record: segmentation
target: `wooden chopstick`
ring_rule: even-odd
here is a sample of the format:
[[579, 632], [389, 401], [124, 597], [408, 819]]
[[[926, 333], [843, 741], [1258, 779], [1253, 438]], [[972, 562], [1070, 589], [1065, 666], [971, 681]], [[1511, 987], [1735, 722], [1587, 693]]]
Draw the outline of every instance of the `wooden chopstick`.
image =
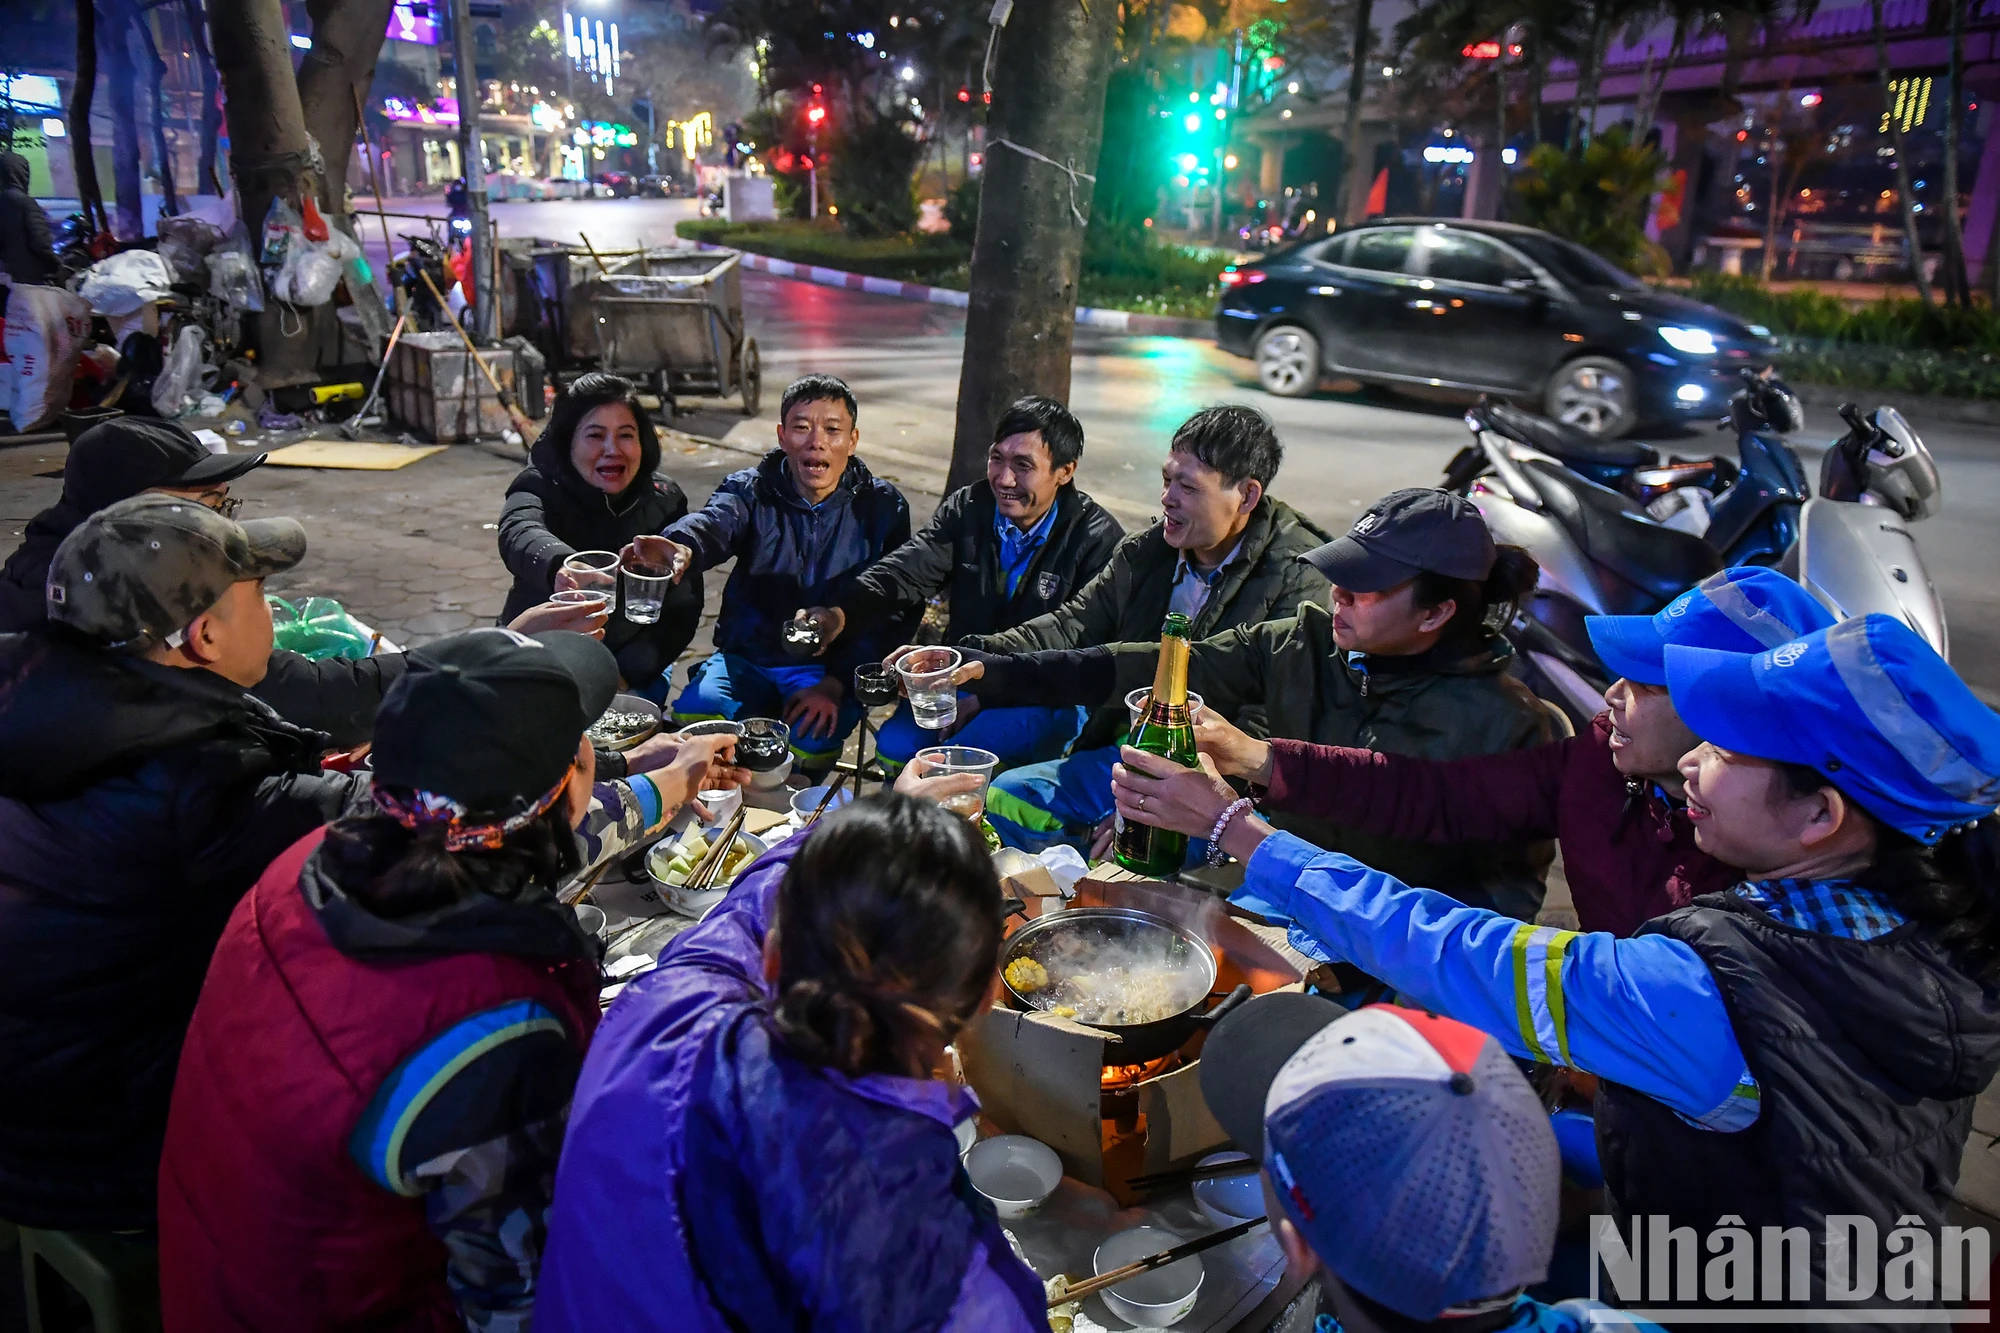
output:
[[1261, 1164], [1253, 1158], [1247, 1158], [1136, 1176], [1126, 1182], [1129, 1188], [1143, 1193], [1172, 1185], [1210, 1179], [1252, 1174], [1261, 1169]]
[[607, 858], [593, 870], [574, 888], [565, 890], [559, 896], [559, 901], [564, 905], [574, 906], [587, 896], [617, 858], [615, 855]]
[[1134, 1277], [1218, 1246], [1246, 1234], [1267, 1220], [1261, 1216], [1195, 1239], [1068, 1287], [1062, 1295], [1048, 1299], [1047, 1306], [1051, 1308], [1077, 1300]]
[[739, 805], [719, 835], [710, 846], [702, 861], [690, 872], [682, 887], [688, 890], [706, 890], [712, 886], [712, 882], [728, 855], [745, 820], [747, 807]]
[[811, 827], [824, 812], [835, 798], [849, 775], [844, 771], [840, 771], [830, 782], [826, 791], [812, 812], [802, 823], [802, 829]]

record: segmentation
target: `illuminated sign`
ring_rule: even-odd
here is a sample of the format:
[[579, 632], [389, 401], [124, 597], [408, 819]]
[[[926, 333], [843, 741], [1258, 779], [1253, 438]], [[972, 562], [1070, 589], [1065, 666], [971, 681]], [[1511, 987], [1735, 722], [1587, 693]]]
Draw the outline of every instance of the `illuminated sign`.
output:
[[[1489, 40], [1465, 45], [1461, 51], [1462, 57], [1469, 59], [1486, 60], [1497, 59], [1501, 57], [1503, 49], [1499, 41]], [[1518, 44], [1510, 44], [1505, 49], [1505, 54], [1511, 59], [1520, 58], [1523, 48]]]
[[437, 45], [437, 26], [431, 5], [420, 0], [409, 0], [393, 5], [386, 35], [390, 39], [428, 45]]
[[1432, 145], [1424, 148], [1422, 156], [1426, 162], [1433, 163], [1466, 164], [1473, 162], [1476, 156], [1474, 150], [1458, 145]]
[[399, 98], [390, 97], [383, 100], [382, 109], [384, 116], [391, 121], [429, 125], [455, 125], [459, 123], [458, 109], [456, 99], [442, 98], [432, 104], [412, 103]]
[[544, 102], [536, 102], [530, 107], [529, 118], [536, 128], [545, 132], [552, 132], [560, 128], [561, 118], [554, 108]]
[[614, 147], [635, 147], [638, 142], [637, 132], [627, 125], [583, 120], [573, 135], [573, 141], [599, 149]]

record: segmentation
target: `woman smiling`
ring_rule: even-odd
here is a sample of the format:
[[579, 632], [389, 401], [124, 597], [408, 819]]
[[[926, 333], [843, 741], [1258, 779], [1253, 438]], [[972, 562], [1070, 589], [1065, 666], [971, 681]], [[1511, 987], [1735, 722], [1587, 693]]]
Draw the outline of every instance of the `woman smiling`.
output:
[[[687, 498], [675, 482], [654, 472], [661, 458], [657, 434], [630, 380], [595, 372], [577, 379], [555, 405], [548, 426], [532, 450], [530, 465], [509, 486], [499, 523], [500, 556], [515, 579], [502, 620], [549, 598], [564, 560], [581, 550], [618, 552], [638, 534], [657, 532], [688, 512]], [[626, 687], [663, 699], [671, 679], [671, 665], [694, 636], [702, 605], [701, 581], [685, 580], [671, 589], [657, 623], [642, 625], [615, 616], [606, 623], [604, 642], [615, 652]]]

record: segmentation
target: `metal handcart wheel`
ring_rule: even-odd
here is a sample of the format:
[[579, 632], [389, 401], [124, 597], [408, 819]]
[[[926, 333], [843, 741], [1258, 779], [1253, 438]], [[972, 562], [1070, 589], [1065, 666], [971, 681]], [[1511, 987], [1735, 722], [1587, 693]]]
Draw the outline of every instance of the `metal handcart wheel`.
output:
[[739, 379], [743, 412], [746, 417], [756, 417], [761, 403], [761, 359], [756, 339], [750, 338], [745, 341], [741, 356]]

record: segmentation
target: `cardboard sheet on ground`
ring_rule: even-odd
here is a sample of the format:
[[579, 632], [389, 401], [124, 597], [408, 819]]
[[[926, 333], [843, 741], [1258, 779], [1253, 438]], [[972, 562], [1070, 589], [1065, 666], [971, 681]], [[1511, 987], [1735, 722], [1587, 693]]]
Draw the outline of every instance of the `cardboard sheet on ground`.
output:
[[267, 452], [266, 459], [270, 465], [351, 470], [396, 470], [445, 450], [445, 445], [411, 446], [397, 444], [336, 441], [332, 440], [309, 440]]

